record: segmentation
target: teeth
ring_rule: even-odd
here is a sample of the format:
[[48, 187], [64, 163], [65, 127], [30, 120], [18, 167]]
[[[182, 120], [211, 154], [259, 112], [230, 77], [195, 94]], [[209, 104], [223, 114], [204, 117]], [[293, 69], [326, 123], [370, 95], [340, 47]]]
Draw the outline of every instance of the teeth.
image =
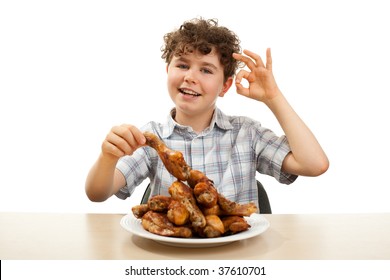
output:
[[191, 90], [185, 89], [180, 89], [181, 92], [185, 94], [188, 94], [194, 96], [200, 96], [200, 94], [195, 92]]

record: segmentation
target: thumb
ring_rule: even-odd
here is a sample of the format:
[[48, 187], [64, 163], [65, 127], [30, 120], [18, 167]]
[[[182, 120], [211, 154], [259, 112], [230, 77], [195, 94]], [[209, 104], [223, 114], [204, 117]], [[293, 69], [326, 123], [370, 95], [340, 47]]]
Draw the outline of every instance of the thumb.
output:
[[249, 89], [244, 87], [241, 83], [236, 83], [236, 91], [237, 93], [246, 97], [250, 96], [249, 95]]

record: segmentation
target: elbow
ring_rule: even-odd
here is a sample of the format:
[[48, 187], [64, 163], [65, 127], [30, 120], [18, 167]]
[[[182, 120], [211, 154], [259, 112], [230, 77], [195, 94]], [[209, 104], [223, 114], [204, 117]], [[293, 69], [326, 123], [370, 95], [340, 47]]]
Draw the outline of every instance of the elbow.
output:
[[97, 196], [92, 194], [88, 194], [87, 192], [87, 195], [88, 199], [92, 202], [104, 202], [104, 201], [108, 199], [106, 198], [101, 196]]
[[301, 162], [296, 160], [294, 156], [290, 154], [283, 163], [282, 168], [285, 172], [301, 176], [315, 177], [324, 174], [328, 170], [329, 166], [329, 161], [326, 155], [316, 156]]
[[88, 194], [87, 195], [88, 199], [92, 202], [102, 202], [106, 200], [106, 199], [96, 196]]
[[86, 195], [91, 202], [102, 202], [106, 200], [107, 200], [108, 197], [106, 195], [100, 194], [99, 194], [93, 191], [87, 187], [86, 186], [85, 191]]
[[315, 165], [314, 163], [310, 169], [310, 173], [309, 176], [313, 176], [314, 177], [319, 176], [325, 173], [329, 168], [329, 161], [327, 157], [325, 157], [317, 161]]

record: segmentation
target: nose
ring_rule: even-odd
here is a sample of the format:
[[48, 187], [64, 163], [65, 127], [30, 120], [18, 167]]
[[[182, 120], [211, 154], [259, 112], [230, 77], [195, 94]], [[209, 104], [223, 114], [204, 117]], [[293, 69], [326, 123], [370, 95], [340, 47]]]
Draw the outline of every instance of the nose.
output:
[[188, 70], [187, 70], [185, 75], [184, 80], [189, 83], [196, 83], [196, 77], [194, 72], [192, 72], [194, 71], [190, 69]]

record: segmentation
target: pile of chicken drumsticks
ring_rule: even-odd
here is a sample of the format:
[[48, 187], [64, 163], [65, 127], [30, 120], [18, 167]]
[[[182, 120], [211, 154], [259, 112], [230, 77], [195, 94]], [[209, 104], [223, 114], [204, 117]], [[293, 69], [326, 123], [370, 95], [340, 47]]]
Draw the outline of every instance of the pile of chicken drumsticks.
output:
[[206, 175], [199, 171], [191, 169], [185, 161], [182, 153], [168, 148], [163, 141], [154, 134], [149, 132], [144, 132], [147, 145], [156, 150], [166, 169], [177, 179], [168, 189], [170, 196], [157, 195], [150, 198], [146, 204], [141, 204], [133, 207], [132, 211], [135, 217], [141, 219], [143, 228], [152, 233], [165, 236], [189, 238], [194, 236], [210, 238], [234, 234], [243, 231], [247, 230], [250, 226], [243, 216], [249, 216], [253, 213], [257, 212], [257, 207], [253, 202], [246, 204], [240, 204], [229, 200], [217, 191], [212, 181]]

